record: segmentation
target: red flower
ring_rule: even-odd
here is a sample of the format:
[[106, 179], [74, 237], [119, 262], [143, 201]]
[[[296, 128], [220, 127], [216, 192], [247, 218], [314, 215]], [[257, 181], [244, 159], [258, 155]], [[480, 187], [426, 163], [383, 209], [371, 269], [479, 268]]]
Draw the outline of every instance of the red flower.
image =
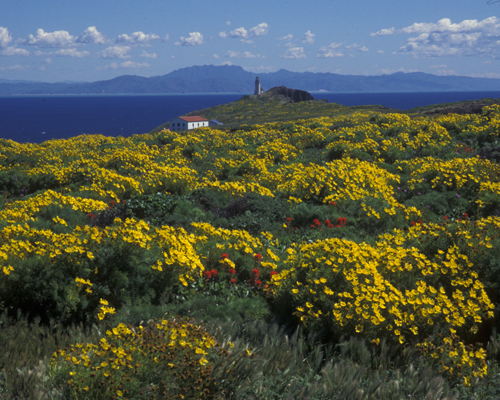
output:
[[215, 278], [217, 277], [218, 271], [214, 269], [212, 271], [211, 269], [212, 278], [216, 279]]
[[327, 226], [329, 226], [331, 224], [329, 220], [327, 220], [329, 219], [325, 220], [324, 224]]
[[468, 219], [469, 217], [467, 213], [464, 213], [463, 216], [464, 219]]
[[337, 226], [338, 226], [342, 227], [346, 225], [347, 221], [346, 218], [342, 217], [339, 217], [337, 220]]
[[221, 255], [221, 259], [224, 259], [229, 258], [228, 254], [224, 253]]
[[113, 200], [110, 201], [110, 206], [113, 207], [115, 206], [115, 201]]
[[262, 286], [262, 281], [258, 280], [256, 281], [255, 282], [255, 286], [259, 287]]
[[448, 220], [448, 217], [445, 215], [443, 218], [446, 220]]
[[210, 271], [205, 271], [204, 274], [204, 278], [208, 280], [212, 278], [212, 272]]
[[411, 226], [415, 226], [417, 224], [413, 221], [411, 221], [410, 224]]
[[417, 222], [418, 224], [422, 224], [423, 223], [422, 220], [419, 219]]
[[270, 277], [271, 276], [279, 274], [275, 271], [271, 271], [270, 273]]
[[260, 274], [260, 273], [259, 269], [255, 268], [252, 271], [252, 279], [257, 280]]
[[94, 214], [93, 213], [89, 213], [88, 216], [91, 220], [94, 218]]
[[317, 219], [314, 219], [313, 222], [315, 226], [321, 226], [321, 222]]
[[287, 223], [291, 223], [292, 221], [293, 220], [289, 217], [287, 217], [286, 220]]
[[333, 206], [336, 206], [336, 203], [333, 201], [332, 200], [329, 204]]
[[258, 253], [257, 252], [254, 256], [255, 263], [256, 261], [257, 263], [261, 261], [262, 257], [262, 255]]
[[237, 280], [233, 278], [232, 280], [231, 278], [231, 283], [236, 284]]
[[231, 267], [228, 271], [228, 272], [230, 275], [234, 275], [236, 274], [236, 270], [232, 268]]

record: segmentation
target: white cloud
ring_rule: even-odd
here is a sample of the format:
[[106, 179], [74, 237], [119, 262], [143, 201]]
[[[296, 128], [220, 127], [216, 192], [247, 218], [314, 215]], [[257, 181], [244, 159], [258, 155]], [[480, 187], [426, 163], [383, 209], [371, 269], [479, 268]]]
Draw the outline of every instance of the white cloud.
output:
[[52, 63], [52, 59], [51, 58], [47, 58], [46, 60], [45, 58], [45, 63], [47, 64], [51, 64]]
[[396, 69], [382, 69], [379, 71], [383, 74], [392, 74], [398, 72], [410, 73], [415, 72], [422, 72], [421, 70], [417, 69], [406, 69], [403, 67]]
[[95, 26], [91, 26], [86, 29], [76, 40], [77, 43], [103, 44], [105, 44], [108, 42], [104, 35], [97, 30]]
[[0, 50], [0, 55], [5, 56], [29, 56], [30, 54], [30, 52], [24, 49], [17, 48], [13, 47], [7, 47], [7, 48], [1, 51]]
[[158, 56], [155, 52], [151, 53], [147, 53], [144, 49], [142, 53], [140, 56], [141, 57], [156, 59]]
[[244, 68], [248, 71], [253, 72], [259, 73], [257, 72], [274, 72], [280, 69], [275, 66], [266, 66], [260, 65], [262, 66], [254, 67], [248, 67]]
[[259, 54], [255, 55], [248, 51], [244, 51], [241, 56], [244, 58], [266, 58]]
[[227, 20], [229, 21], [226, 21], [226, 25], [230, 26], [231, 25], [231, 21]]
[[395, 29], [396, 28], [392, 27], [388, 29], [381, 29], [380, 31], [373, 33], [370, 34], [371, 37], [382, 36], [392, 35], [395, 31]]
[[148, 45], [151, 41], [156, 40], [161, 38], [155, 34], [146, 34], [143, 32], [139, 31], [133, 33], [130, 35], [125, 34], [119, 35], [117, 39], [116, 38], [116, 43], [120, 44], [143, 45]]
[[415, 57], [464, 56], [482, 56], [494, 58], [500, 58], [500, 19], [493, 16], [480, 21], [476, 20], [464, 20], [458, 23], [452, 23], [449, 18], [444, 18], [434, 23], [416, 23], [393, 32], [395, 34], [405, 34], [416, 35], [407, 39], [405, 44], [398, 49], [398, 52], [411, 54]]
[[100, 57], [105, 58], [128, 58], [131, 56], [128, 54], [131, 50], [131, 46], [111, 46], [98, 53]]
[[445, 76], [453, 76], [458, 75], [456, 71], [451, 69], [447, 70], [448, 69], [440, 69], [435, 72], [436, 75]]
[[336, 49], [342, 46], [342, 43], [336, 43], [334, 42], [329, 45], [320, 47], [319, 52], [316, 57], [325, 58], [330, 58], [341, 57], [345, 55], [339, 51], [335, 50]]
[[8, 46], [8, 45], [12, 40], [12, 38], [8, 30], [8, 28], [2, 27], [0, 27], [0, 48], [4, 48]]
[[46, 32], [42, 29], [38, 29], [36, 36], [30, 34], [26, 40], [21, 42], [28, 45], [32, 45], [40, 47], [64, 47], [73, 46], [75, 43], [75, 37], [69, 34], [69, 32], [61, 30], [62, 31]]
[[168, 34], [166, 34], [162, 40], [163, 42], [167, 42], [170, 38], [170, 35]]
[[344, 46], [347, 49], [357, 49], [358, 51], [365, 52], [370, 50], [365, 46], [361, 44], [353, 43], [354, 44]]
[[213, 58], [217, 59], [221, 58], [216, 54], [215, 55], [214, 53]]
[[221, 31], [223, 32], [220, 32], [218, 36], [223, 39], [227, 38], [228, 34], [224, 31]]
[[313, 44], [314, 42], [314, 38], [316, 35], [311, 33], [310, 29], [309, 31], [305, 32], [304, 37], [304, 41], [303, 39], [302, 43]]
[[148, 63], [137, 63], [130, 61], [126, 61], [119, 64], [115, 62], [113, 62], [110, 64], [97, 68], [98, 70], [119, 69], [133, 69], [148, 68], [152, 66]]
[[353, 49], [361, 47], [361, 45], [356, 43], [354, 43], [350, 45], [346, 45], [345, 48], [348, 49]]
[[285, 40], [283, 41], [291, 40], [293, 39], [293, 35], [291, 34], [286, 35], [281, 37], [277, 37], [276, 40]]
[[72, 48], [70, 49], [61, 49], [53, 53], [47, 53], [50, 54], [54, 54], [60, 56], [67, 56], [81, 58], [86, 57], [90, 55], [90, 52], [86, 51], [77, 51], [76, 49]]
[[176, 42], [175, 45], [182, 46], [189, 46], [200, 45], [204, 43], [203, 39], [203, 35], [199, 32], [191, 32], [187, 38], [181, 36], [179, 42]]
[[0, 67], [0, 71], [20, 70], [29, 69], [29, 66], [23, 66], [18, 64], [7, 67]]
[[379, 50], [378, 49], [377, 54], [384, 54], [385, 53], [384, 50]]
[[138, 63], [130, 61], [126, 61], [122, 63], [121, 62], [120, 67], [125, 68], [137, 69], [142, 68], [147, 68], [151, 67], [151, 64], [147, 63]]
[[243, 53], [235, 51], [228, 51], [226, 55], [226, 57], [233, 58], [264, 58], [259, 54], [255, 55], [248, 51], [243, 52]]
[[231, 37], [236, 38], [240, 37], [243, 38], [247, 38], [248, 36], [248, 32], [244, 27], [240, 27], [230, 32]]
[[263, 36], [268, 34], [268, 24], [264, 22], [263, 22], [254, 27], [249, 30], [251, 38], [252, 37]]
[[487, 73], [477, 74], [478, 73], [467, 75], [473, 77], [487, 78], [500, 79], [500, 73], [496, 73], [491, 72]]
[[[264, 22], [252, 28], [247, 31], [244, 27], [237, 28], [229, 33], [230, 36], [234, 38], [241, 38], [241, 41], [247, 43], [255, 43], [248, 39], [260, 36], [268, 35], [268, 24]], [[219, 36], [224, 38], [227, 37], [225, 32], [220, 32]], [[221, 36], [222, 33], [225, 36]]]
[[229, 66], [233, 65], [233, 63], [229, 61], [226, 61], [224, 62], [220, 65], [227, 66], [225, 65]]
[[448, 32], [454, 32], [452, 33], [462, 32], [485, 31], [483, 32], [496, 35], [500, 34], [499, 19], [493, 16], [480, 21], [474, 20], [465, 20], [457, 24], [451, 23], [450, 18], [444, 18], [435, 23], [414, 23], [413, 25], [406, 27], [401, 30], [402, 32], [411, 34], [414, 33]]
[[285, 52], [286, 53], [281, 55], [282, 58], [295, 59], [306, 58], [306, 54], [304, 52], [303, 47], [292, 47], [294, 48], [290, 48]]

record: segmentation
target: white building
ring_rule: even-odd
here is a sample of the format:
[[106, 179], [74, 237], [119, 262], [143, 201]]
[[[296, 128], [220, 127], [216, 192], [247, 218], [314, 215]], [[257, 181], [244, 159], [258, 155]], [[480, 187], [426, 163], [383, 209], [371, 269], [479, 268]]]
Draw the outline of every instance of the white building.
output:
[[258, 95], [264, 92], [264, 91], [260, 83], [260, 80], [258, 76], [257, 75], [255, 82], [255, 86], [254, 95]]
[[172, 131], [186, 130], [190, 130], [201, 127], [209, 127], [209, 121], [203, 117], [197, 116], [185, 116], [183, 117], [179, 117], [172, 120], [169, 124], [169, 129]]

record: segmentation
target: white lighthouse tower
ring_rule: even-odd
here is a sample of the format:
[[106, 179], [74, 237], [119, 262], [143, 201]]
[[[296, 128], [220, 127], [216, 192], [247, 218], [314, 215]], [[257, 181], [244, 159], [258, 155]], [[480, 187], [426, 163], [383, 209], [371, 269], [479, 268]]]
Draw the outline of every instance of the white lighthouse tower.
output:
[[257, 75], [255, 82], [255, 88], [254, 95], [256, 95], [260, 94], [264, 92], [262, 87], [261, 86], [260, 81], [258, 76]]

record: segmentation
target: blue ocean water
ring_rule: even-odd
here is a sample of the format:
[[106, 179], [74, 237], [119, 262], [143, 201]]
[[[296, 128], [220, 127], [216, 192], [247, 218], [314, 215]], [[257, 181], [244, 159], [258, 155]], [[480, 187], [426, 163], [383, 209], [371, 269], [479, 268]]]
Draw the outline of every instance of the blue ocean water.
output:
[[[168, 95], [72, 96], [0, 96], [0, 138], [11, 139], [18, 142], [28, 142], [39, 143], [51, 139], [66, 138], [83, 134], [102, 134], [108, 136], [126, 136], [145, 133], [178, 116], [192, 111], [230, 102], [240, 99], [242, 94], [172, 94]], [[445, 93], [312, 93], [316, 99], [327, 99], [329, 103], [339, 103], [347, 106], [375, 104], [402, 110], [433, 104], [487, 98], [500, 98], [500, 92], [447, 92]]]

